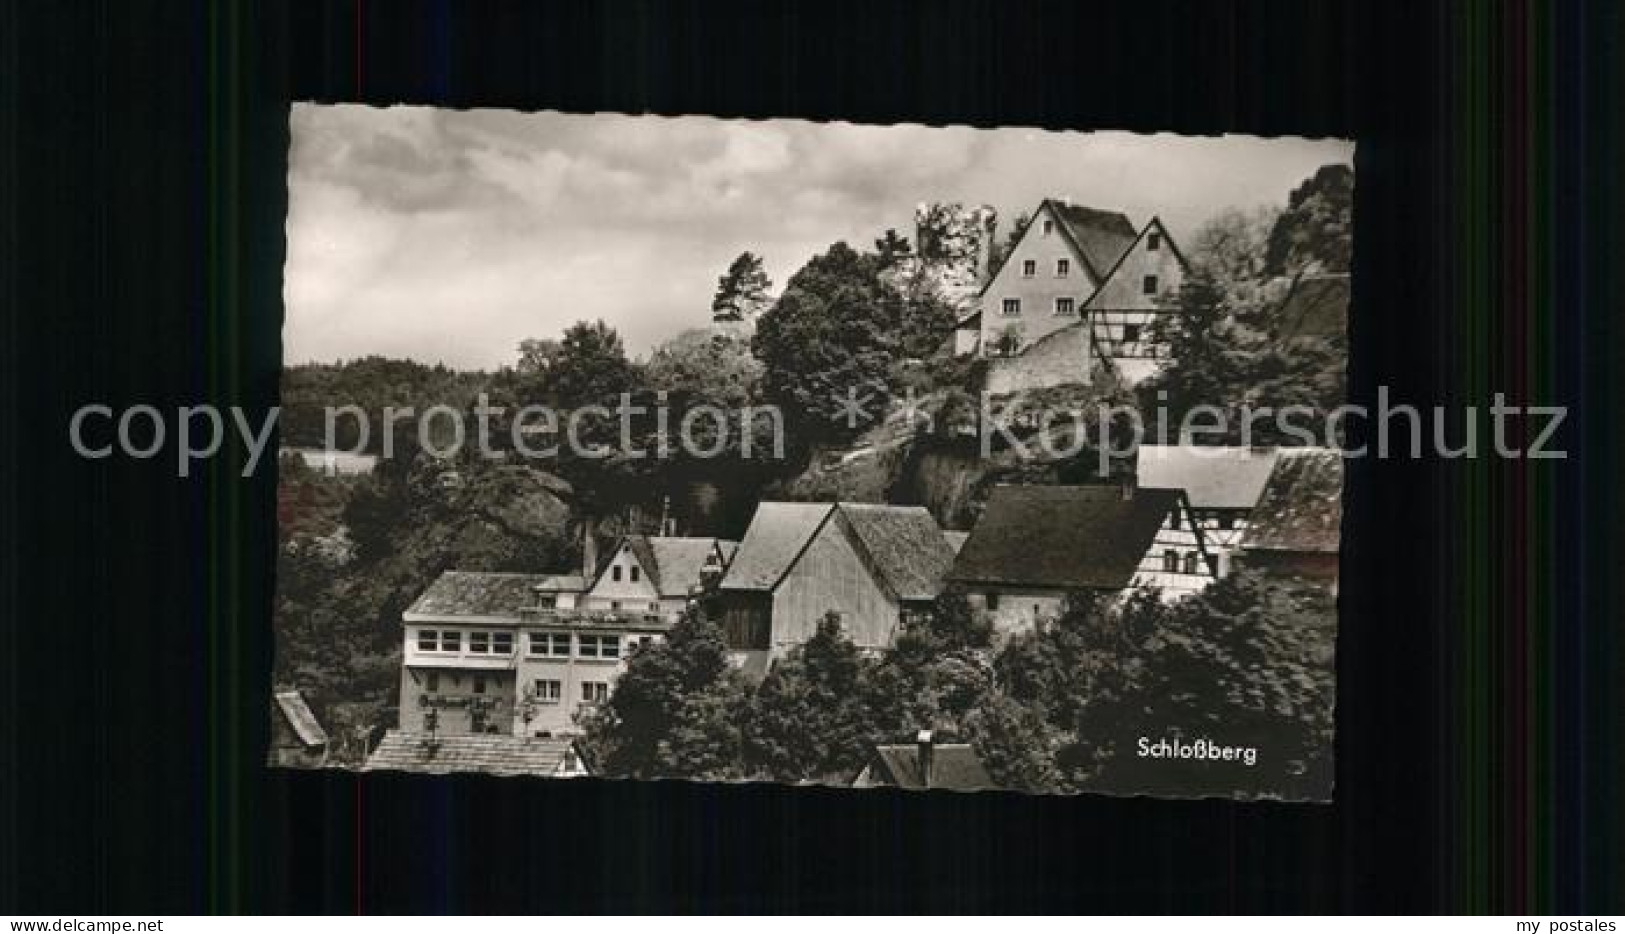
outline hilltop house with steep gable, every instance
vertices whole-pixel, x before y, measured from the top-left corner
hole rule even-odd
[[[1156,216],[1139,229],[1122,213],[1076,205],[1052,198],[1043,200],[981,292],[978,308],[959,321],[955,338],[956,353],[991,358],[989,390],[997,392],[1089,381],[1096,362],[1109,364],[1126,382],[1135,383],[1154,373],[1167,353],[1153,337],[1152,325],[1181,285],[1188,266],[1163,224]]]

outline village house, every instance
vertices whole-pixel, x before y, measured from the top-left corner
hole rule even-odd
[[[978,308],[957,322],[955,353],[991,358],[988,390],[997,392],[1039,388],[1068,382],[1087,383],[1096,362],[1111,366],[1126,383],[1135,383],[1154,373],[1167,353],[1153,337],[1152,326],[1182,282],[1188,266],[1161,221],[1154,217],[1138,230],[1123,213],[1090,208],[1053,198],[1043,200],[981,292]]]
[[[1282,449],[1252,515],[1247,530],[1237,544],[1236,561],[1239,566],[1276,576],[1329,584],[1335,593],[1338,581],[1343,465],[1340,451],[1324,448]]]
[[[1141,445],[1137,451],[1136,484],[1147,487],[1184,490],[1188,502],[1191,521],[1167,537],[1162,558],[1168,564],[1200,561],[1202,548],[1215,562],[1215,571],[1221,578],[1229,573],[1233,553],[1246,529],[1251,514],[1275,465],[1276,452],[1273,448],[1179,445]]]
[[[576,731],[576,714],[605,700],[633,650],[663,638],[701,588],[719,580],[734,544],[717,540],[626,536],[592,576],[576,575],[446,571],[403,613],[404,639],[399,725],[406,733],[503,734],[526,737],[549,736]]]
[[[329,751],[329,736],[308,706],[302,694],[296,690],[278,691],[273,694],[271,739],[269,754],[269,765],[283,767],[320,767],[326,764]]]
[[[932,730],[921,730],[914,744],[875,745],[867,763],[852,782],[852,788],[892,787],[913,790],[937,789],[962,791],[991,790],[997,787],[970,744],[940,744],[935,742]]]
[[[590,770],[571,739],[525,737],[485,734],[421,734],[393,730],[386,733],[379,745],[368,757],[363,767],[367,771],[392,771],[442,775],[463,773],[505,776],[519,775],[564,778],[591,775]]]
[[[711,538],[628,535],[618,541],[581,600],[581,608],[593,612],[659,613],[675,621],[702,587],[707,578],[719,578],[731,557],[737,543]]]
[[[943,577],[953,562],[953,548],[930,513],[922,507],[865,504],[764,502],[759,505],[717,592],[724,629],[736,662],[749,674],[763,674],[773,661],[812,636],[819,622],[831,611],[840,615],[844,633],[860,648],[877,651],[888,648],[911,615],[930,610],[942,587]]]
[[[972,609],[987,614],[998,636],[1026,630],[1059,616],[1069,595],[1087,591],[1111,598],[1132,587],[1160,587],[1163,598],[1170,601],[1199,591],[1216,577],[1200,528],[1192,528],[1188,502],[1182,490],[1112,485],[1074,486],[1003,485],[996,487],[947,576],[948,585],[966,594]],[[1193,558],[1186,560],[1186,532],[1194,538]]]

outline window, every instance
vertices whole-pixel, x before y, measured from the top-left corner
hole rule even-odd
[[[997,611],[999,608],[999,593],[988,593],[986,596],[986,608],[990,611]]]
[[[1234,529],[1234,517],[1227,515],[1222,515],[1217,519],[1219,529],[1229,531]]]
[[[460,651],[461,645],[461,633],[453,631],[443,631],[440,635],[440,650],[444,652],[455,652]]]
[[[1002,311],[1005,316],[1019,316],[1021,313],[1021,300],[1018,298],[1004,298],[1002,304]]]
[[[562,690],[561,682],[557,680],[537,679],[535,683],[534,698],[538,703],[555,704],[561,702]]]
[[[431,693],[439,691],[439,672],[429,672],[426,678],[426,690]]]
[[[635,565],[629,568],[630,581],[635,583],[639,581],[640,577],[640,567]]]
[[[491,635],[491,651],[496,654],[512,655],[514,647],[514,634],[507,632],[496,632]]]
[[[1123,341],[1126,343],[1134,343],[1139,341],[1140,337],[1140,325],[1127,324],[1123,328]]]
[[[1045,236],[1049,235],[1053,233],[1054,226],[1053,221],[1049,219],[1044,219],[1042,226],[1042,231]]]
[[[538,596],[536,603],[537,607],[541,609],[553,609],[557,607],[557,596],[552,594],[546,595]]]
[[[1036,261],[1031,259],[1022,261],[1022,273],[1023,277],[1030,278],[1036,276]]]
[[[484,654],[490,652],[490,637],[489,633],[483,632],[471,632],[469,638],[469,651],[472,653]]]
[[[530,654],[535,656],[566,657],[570,655],[571,639],[569,633],[531,633],[530,638]]]
[[[1147,252],[1156,252],[1160,250],[1161,237],[1159,233],[1154,232],[1147,235]]]
[[[437,650],[438,638],[437,632],[433,630],[419,630],[417,636],[417,647],[419,651],[428,652],[432,652]]]
[[[607,700],[608,692],[608,684],[604,682],[583,682],[581,686],[582,690],[582,702],[590,704],[602,703]]]
[[[486,680],[484,677],[476,676],[473,682],[473,694],[482,695],[486,693]]]
[[[1163,566],[1163,570],[1167,572],[1178,572],[1180,568],[1180,557],[1178,551],[1174,549],[1167,549],[1164,554]]]
[[[1056,297],[1054,305],[1054,314],[1061,316],[1069,316],[1075,313],[1074,299],[1070,297]]]
[[[620,637],[616,635],[590,635],[584,634],[578,637],[578,653],[581,657],[613,659],[620,656]]]
[[[1055,275],[1058,277],[1065,277],[1069,276],[1070,270],[1070,261],[1066,258],[1061,258],[1056,261]]]
[[[613,581],[618,582],[622,581],[623,571],[621,566],[617,564],[612,567],[612,577]]]
[[[1142,287],[1143,293],[1147,295],[1155,295],[1158,291],[1158,277],[1154,275],[1148,275],[1143,278]]]
[[[611,600],[611,612],[619,612],[622,608],[622,603],[618,600]]]
[[[1180,511],[1176,510],[1170,511],[1168,518],[1168,527],[1171,529],[1179,529],[1181,525]]]
[[[1196,574],[1200,573],[1199,566],[1199,554],[1193,551],[1186,554],[1185,559],[1185,574]]]
[[[659,601],[650,601],[647,607],[649,611],[654,612],[658,612],[660,608]]]

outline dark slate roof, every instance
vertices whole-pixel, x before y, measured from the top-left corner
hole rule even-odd
[[[877,567],[884,582],[900,600],[933,600],[941,591],[943,578],[953,564],[954,551],[930,512],[925,507],[842,503],[837,508]]]
[[[934,747],[932,777],[928,786],[924,781],[919,762],[917,744],[877,745],[871,765],[885,774],[875,777],[901,788],[922,790],[926,788],[964,791],[993,789],[997,788],[970,744],[939,744]]]
[[[1176,508],[1182,494],[1178,490],[1138,487],[1126,500],[1119,486],[1006,486],[996,486],[982,516],[958,555],[948,579],[957,582],[1064,589],[1119,589],[1126,588],[1170,511]]]
[[[431,752],[428,734],[388,731],[364,765],[365,770],[383,770],[437,774],[474,773],[497,775],[533,775],[550,776],[556,774],[572,744],[571,740],[563,738],[525,738],[496,734],[441,734],[436,737],[437,745]]]
[[[777,585],[834,507],[829,503],[761,502],[758,507],[721,584],[723,590],[771,590]]]
[[[1346,336],[1350,295],[1350,279],[1348,274],[1322,274],[1300,279],[1285,298],[1277,314],[1277,335],[1283,342],[1311,338],[1336,338]]]
[[[1339,552],[1343,466],[1340,452],[1329,449],[1283,449],[1239,544],[1245,550],[1335,553]]]
[[[1066,230],[1091,267],[1091,271],[1098,280],[1103,279],[1137,238],[1137,231],[1127,217],[1120,212],[1102,210],[1051,199],[1049,203],[1063,223]]]
[[[297,690],[274,693],[274,702],[287,722],[305,746],[310,747],[326,745],[329,737]]]
[[[444,571],[405,612],[410,616],[443,617],[497,617],[512,618],[517,623],[522,608],[534,605],[533,590],[540,584],[555,579],[559,575],[493,572]]]
[[[1207,447],[1188,445],[1143,445],[1138,450],[1137,480],[1142,486],[1184,490],[1192,507],[1199,509],[1251,509],[1257,502],[1274,467],[1276,456],[1275,449],[1239,447]]]

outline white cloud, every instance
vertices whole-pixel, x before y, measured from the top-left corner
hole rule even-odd
[[[285,351],[290,363],[379,353],[488,369],[511,362],[520,338],[554,335],[575,320],[602,318],[620,330],[636,353],[681,330],[705,323],[717,275],[745,248],[763,255],[777,284],[836,239],[864,246],[889,226],[911,235],[913,206],[919,201],[952,200],[994,204],[1007,219],[1052,193],[1127,212],[1137,223],[1159,213],[1178,235],[1225,207],[1284,202],[1288,191],[1324,163],[1351,160],[1351,146],[1338,142],[1002,131],[674,118],[299,105],[291,118]]]

